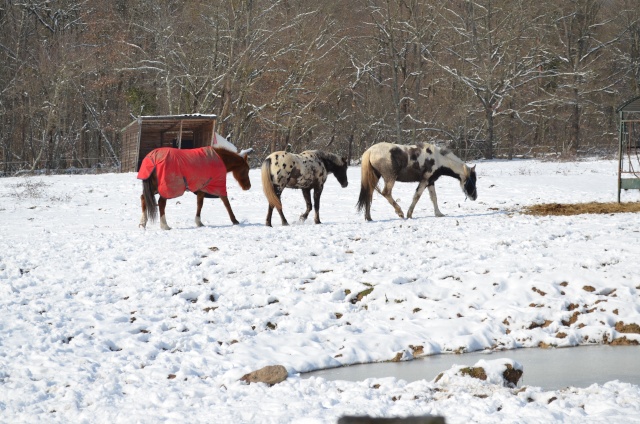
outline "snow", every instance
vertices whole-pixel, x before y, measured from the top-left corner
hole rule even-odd
[[[226,149],[237,153],[238,151],[237,147],[234,145],[226,138],[217,133],[215,133],[215,146],[218,147],[224,148]]]
[[[561,347],[602,343],[622,336],[640,341],[640,334],[618,334],[615,323],[640,323],[640,230],[635,214],[535,217],[518,213],[523,205],[553,202],[569,203],[616,200],[616,161],[548,162],[521,160],[478,162],[478,201],[466,201],[456,180],[444,177],[436,185],[443,218],[435,218],[428,195],[420,199],[412,220],[400,220],[383,197],[374,195],[371,224],[355,211],[360,177],[358,166],[349,169],[349,186],[343,190],[332,175],[325,186],[320,213],[323,224],[314,225],[312,220],[282,228],[276,214],[273,229],[263,226],[267,210],[258,169],[251,171],[252,189],[243,193],[230,176],[228,184],[229,198],[241,225],[232,226],[220,200],[207,200],[202,212],[203,228],[194,226],[196,197],[189,193],[167,202],[167,219],[172,231],[161,231],[157,222],[139,229],[141,185],[134,173],[0,178],[0,415],[3,422],[213,422],[334,423],[342,415],[405,416],[432,414],[445,416],[447,422],[640,422],[640,387],[617,381],[587,387],[548,391],[529,386],[512,389],[498,384],[495,375],[509,360],[509,349],[547,344]],[[504,349],[502,363],[487,362],[488,381],[452,375],[438,382],[377,378],[354,382],[299,377],[301,372],[352,364],[485,349]],[[271,387],[237,381],[247,372],[278,363],[290,372],[287,381]],[[283,210],[291,223],[305,208],[300,191],[284,190]],[[397,183],[393,193],[406,213],[416,185]],[[638,191],[623,192],[623,200],[639,200]]]

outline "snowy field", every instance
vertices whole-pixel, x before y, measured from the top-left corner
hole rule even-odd
[[[305,206],[300,191],[286,190],[282,198],[286,216],[293,225],[283,228],[276,213],[273,228],[264,227],[267,206],[257,169],[251,172],[252,190],[242,193],[234,181],[228,180],[231,203],[241,226],[232,226],[220,201],[206,199],[202,217],[205,228],[194,227],[196,197],[189,193],[167,202],[167,218],[172,231],[160,231],[158,223],[150,223],[146,231],[139,228],[141,185],[134,174],[0,178],[0,422],[149,423],[172,422],[261,423],[334,423],[343,415],[405,416],[430,414],[445,416],[448,423],[485,422],[640,422],[640,387],[620,382],[550,391],[528,386],[512,389],[467,377],[409,383],[392,378],[351,382],[301,378],[298,373],[343,365],[483,350],[516,348],[610,343],[614,339],[640,340],[640,334],[617,332],[616,323],[640,324],[640,220],[633,214],[537,217],[518,214],[519,207],[537,203],[615,201],[617,163],[605,159],[580,162],[486,161],[478,162],[478,201],[466,200],[456,180],[444,177],[436,184],[443,218],[435,218],[427,193],[420,199],[412,220],[399,220],[386,200],[375,194],[370,224],[355,209],[360,180],[359,167],[349,168],[349,186],[343,190],[331,175],[322,196],[321,225],[295,222]],[[238,382],[245,373],[279,363],[289,372],[288,380],[274,386]],[[416,185],[398,183],[393,193],[406,212]],[[628,192],[622,199],[640,201],[638,192]]]

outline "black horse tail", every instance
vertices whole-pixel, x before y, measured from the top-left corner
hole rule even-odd
[[[158,213],[158,206],[156,201],[155,196],[151,187],[151,177],[142,181],[143,187],[143,196],[145,204],[145,214],[148,220],[152,222],[156,221]]]
[[[361,188],[358,201],[356,206],[358,211],[367,210],[369,209],[372,201],[373,191],[376,189],[379,178],[375,173],[374,169],[370,162],[370,151],[366,150],[362,157],[361,166]]]
[[[271,160],[268,156],[263,163],[261,168],[262,188],[270,206],[277,208],[278,210],[282,209],[282,205],[280,200],[275,191],[273,184],[271,180]]]

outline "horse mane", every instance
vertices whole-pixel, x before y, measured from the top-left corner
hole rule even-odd
[[[213,147],[214,151],[222,158],[223,157],[237,157],[241,158],[242,157],[235,152],[223,147]]]
[[[226,148],[220,147],[213,147],[214,150],[223,161],[228,168],[237,166],[245,162],[244,157]]]
[[[342,161],[342,158],[336,154],[319,150],[315,150],[316,156],[324,163],[326,170],[332,173],[335,167],[339,167],[338,163]]]
[[[467,172],[466,168],[466,164],[459,158],[449,149],[445,147],[440,147],[436,145],[432,145],[438,154],[440,159],[438,162],[440,167],[448,167],[451,172],[458,175],[451,175],[451,173],[446,173],[440,174],[451,176],[460,180]]]

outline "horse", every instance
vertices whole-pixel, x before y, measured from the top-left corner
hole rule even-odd
[[[282,211],[281,194],[285,187],[301,189],[306,203],[306,211],[299,217],[302,222],[306,220],[312,208],[311,195],[311,190],[314,190],[315,223],[320,225],[319,211],[321,194],[329,173],[333,173],[340,184],[343,188],[348,186],[347,173],[348,164],[346,158],[342,158],[334,154],[316,150],[311,150],[296,154],[280,151],[274,152],[265,159],[261,168],[261,174],[263,190],[269,204],[266,220],[266,225],[271,227],[271,218],[274,207],[278,210],[283,226],[289,225]]]
[[[243,190],[248,190],[251,186],[249,175],[248,151],[240,155],[226,148],[210,147],[184,150],[165,147],[156,149],[149,153],[142,162],[137,178],[142,180],[143,192],[141,199],[142,215],[139,226],[145,229],[148,220],[154,222],[157,218],[157,206],[160,212],[160,227],[164,230],[172,229],[167,225],[165,214],[166,200],[181,196],[187,189],[197,195],[197,208],[195,222],[198,227],[202,227],[201,214],[204,198],[219,197],[222,201],[234,226],[239,224],[233,212],[227,196],[226,187],[226,176],[230,171]],[[159,199],[156,204],[155,194],[159,194]]]
[[[438,208],[435,183],[441,176],[448,176],[458,179],[465,195],[472,200],[476,200],[477,196],[475,166],[469,167],[448,149],[438,147],[432,144],[420,143],[416,145],[400,145],[382,142],[374,145],[365,151],[362,157],[361,168],[361,189],[357,205],[357,211],[365,210],[365,220],[371,221],[370,209],[374,190],[378,191],[394,208],[399,217],[404,218],[403,212],[392,196],[392,189],[396,181],[401,182],[419,182],[406,218],[412,218],[414,209],[425,188],[428,188],[436,217],[444,216]],[[377,186],[381,176],[384,180],[384,187],[381,192]]]

